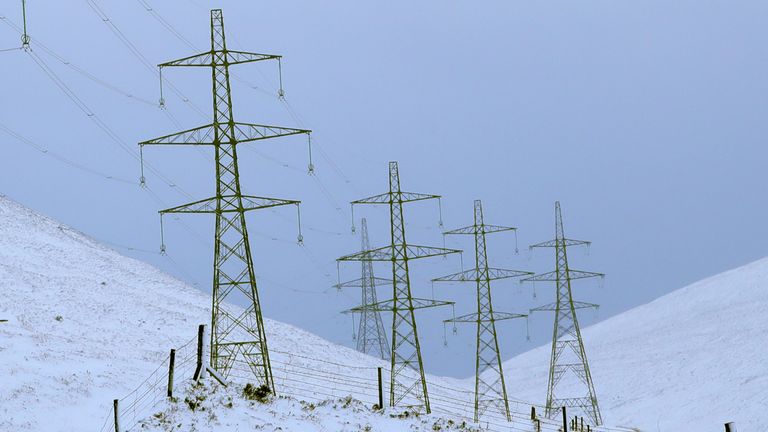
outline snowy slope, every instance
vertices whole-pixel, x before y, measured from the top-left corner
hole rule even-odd
[[[114,398],[121,398],[139,385],[154,371],[167,362],[168,350],[180,346],[195,337],[197,325],[209,321],[209,297],[147,264],[125,257],[77,232],[5,198],[0,199],[0,319],[10,320],[0,325],[0,431],[73,431],[100,430]],[[276,385],[285,395],[293,391],[313,401],[350,394],[370,405],[376,401],[376,367],[383,366],[382,361],[335,344],[292,326],[266,319]],[[447,389],[456,387],[460,380],[433,378],[429,382]],[[459,387],[458,396],[469,401],[468,391]]]
[[[161,405],[155,414],[141,422],[141,430],[149,432],[198,431],[234,432],[252,429],[257,425],[263,430],[280,430],[310,432],[406,431],[417,432],[450,431],[481,432],[480,428],[466,422],[447,419],[434,415],[415,415],[407,410],[391,408],[384,411],[377,411],[349,397],[323,401],[316,403],[303,401],[287,396],[280,396],[261,401],[245,398],[242,386],[230,384],[226,389],[212,381],[203,381],[198,384],[187,382],[180,397],[174,401],[169,401]]]
[[[113,400],[133,390],[167,360],[168,349],[178,347],[193,338],[197,324],[209,320],[209,297],[147,264],[127,258],[77,232],[5,198],[0,198],[0,318],[10,320],[0,324],[0,431],[73,431],[100,430]],[[768,299],[768,258],[711,278],[672,293],[653,302],[584,329],[588,353],[606,425],[640,426],[643,431],[720,430],[724,421],[736,421],[742,431],[758,430],[768,417],[762,407],[768,400],[764,340],[768,325],[761,314]],[[369,407],[375,399],[375,370],[382,362],[283,323],[266,320],[278,392],[295,395],[314,403],[351,394]],[[531,400],[541,403],[545,395],[549,347],[544,346],[505,362],[509,395],[519,401]],[[429,377],[431,399],[436,412],[469,413],[472,381]],[[517,418],[516,430],[529,430],[529,424]],[[527,411],[525,401],[511,404],[519,412]],[[292,422],[312,420],[298,412]],[[296,400],[280,400],[296,409]]]
[[[740,431],[764,431],[768,413],[764,408],[768,402],[768,320],[765,315],[768,298],[768,259],[763,259],[693,284],[583,330],[587,353],[604,419],[608,425],[634,425],[645,431],[721,431],[726,421],[735,421]],[[504,365],[509,391],[522,399],[541,401],[545,400],[550,347],[544,346],[509,360]]]

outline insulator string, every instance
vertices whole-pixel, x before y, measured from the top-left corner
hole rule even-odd
[[[27,31],[26,3],[26,0],[22,0],[23,24],[23,33],[21,39],[22,47],[25,51],[29,51],[30,42],[30,38]]]
[[[308,158],[309,156],[308,172],[309,176],[314,174],[314,166],[312,156],[312,145],[311,134],[309,133],[307,134],[308,144]]]
[[[515,240],[515,255],[517,255],[519,254],[518,241],[518,234],[517,229],[514,230]]]
[[[164,229],[163,218],[164,214],[160,212],[160,231],[161,237],[160,254],[165,256],[166,252],[166,246],[164,240]]]
[[[439,196],[437,200],[438,201],[439,219],[438,225],[441,229],[442,228],[444,227],[442,211],[442,200]]]
[[[285,94],[283,86],[282,70],[282,66],[281,57],[278,57],[278,67],[279,83],[278,96],[281,100],[285,98]]]
[[[300,247],[304,245],[304,239],[302,234],[301,217],[300,204],[298,203],[296,204],[297,212],[297,218],[298,228],[297,243]]]
[[[160,89],[159,108],[162,108],[161,109],[165,108],[165,103],[163,87],[163,78],[162,73],[163,69],[162,66],[158,66],[159,72],[159,85]]]
[[[340,262],[338,261],[336,262],[337,266],[337,281],[338,285],[337,286],[337,290],[341,290],[341,286],[340,269]]]
[[[354,234],[356,231],[355,221],[354,210],[354,204],[350,204],[351,214],[352,219],[351,232]]]
[[[355,314],[353,313],[351,313],[352,321],[352,340],[356,340],[357,339],[356,334],[355,318]]]
[[[455,336],[458,332],[456,324],[455,306],[456,305],[452,304],[452,318],[453,316],[452,325],[453,323],[452,332]]]
[[[527,316],[525,317],[526,325],[526,341],[530,341],[531,339],[529,329],[529,317]]]
[[[146,187],[146,180],[145,176],[144,169],[143,144],[139,146],[140,156],[140,169],[141,173],[140,177],[140,181],[139,183],[141,187]]]

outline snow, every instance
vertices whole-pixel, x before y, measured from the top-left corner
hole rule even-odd
[[[136,386],[157,386],[149,411],[132,413],[130,419],[150,421],[160,411],[186,425],[182,430],[245,430],[245,424],[271,425],[267,430],[356,430],[372,424],[374,430],[427,430],[453,414],[470,415],[473,381],[428,376],[433,407],[440,418],[398,419],[369,409],[377,401],[376,368],[386,366],[382,361],[332,343],[293,326],[267,319],[266,325],[279,397],[269,404],[254,405],[239,398],[238,388],[211,390],[209,401],[231,398],[237,409],[210,406],[207,413],[217,416],[216,429],[205,429],[205,416],[181,412],[184,406],[165,401],[163,375],[170,348],[178,348],[194,339],[197,325],[209,321],[209,297],[147,264],[123,256],[76,231],[5,198],[0,198],[0,318],[9,321],[0,325],[0,431],[97,431],[108,423],[113,398],[129,401]],[[762,316],[768,296],[768,258],[702,281],[582,330],[605,424],[639,427],[642,431],[722,430],[722,423],[733,420],[741,431],[758,430],[768,419],[762,407],[768,402],[768,373],[762,342],[768,326]],[[545,396],[550,347],[544,346],[504,362],[507,384],[516,418],[512,430],[532,430],[525,418],[531,400],[541,403]],[[189,375],[189,363],[178,369],[178,393],[193,391],[183,382]],[[195,342],[179,352],[180,359],[188,358]],[[497,426],[500,422],[491,420],[490,429],[508,430]]]
[[[183,345],[195,338],[198,324],[210,320],[210,297],[145,263],[126,257],[74,230],[6,198],[0,198],[0,318],[9,320],[0,324],[0,431],[98,431],[106,423],[115,398],[131,400],[131,392],[146,380],[159,386],[166,384],[155,377],[166,370],[169,350]],[[290,325],[265,319],[277,389],[284,394],[300,394],[302,398],[313,402],[351,394],[369,406],[377,401],[376,368],[386,365],[380,360],[338,345]],[[462,381],[430,377],[430,383],[457,394],[468,408],[470,396]],[[140,419],[149,412],[125,413],[132,420]],[[158,387],[151,396],[162,403],[158,395],[166,391]],[[176,375],[182,381],[188,366]]]
[[[262,430],[280,430],[309,432],[332,431],[336,432],[405,430],[410,431],[479,431],[478,428],[464,422],[456,422],[433,415],[416,415],[404,409],[388,409],[384,411],[375,411],[350,397],[313,403],[286,396],[281,396],[265,401],[250,400],[243,396],[243,388],[233,384],[225,388],[215,383],[202,381],[197,385],[190,381],[186,383],[182,397],[164,403],[155,414],[141,423],[141,430],[150,432],[199,431],[235,432],[255,428]]]
[[[721,431],[725,422],[734,421],[740,431],[764,430],[768,414],[763,408],[768,402],[768,365],[764,343],[768,328],[765,312],[768,301],[768,259],[762,259],[739,268],[708,278],[584,329],[583,335],[598,398],[605,423],[612,425],[632,425],[644,431],[677,431],[682,430]],[[543,346],[506,361],[504,367],[509,392],[522,399],[540,401],[545,400],[550,346]]]

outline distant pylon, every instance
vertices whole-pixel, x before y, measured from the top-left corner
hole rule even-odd
[[[599,273],[581,271],[569,269],[566,246],[589,245],[588,241],[569,239],[565,237],[561,212],[560,203],[556,201],[555,208],[556,239],[530,246],[530,248],[553,247],[556,252],[556,271],[541,274],[522,280],[531,282],[544,281],[555,281],[557,288],[557,302],[531,309],[531,312],[542,311],[554,311],[555,315],[545,416],[554,420],[561,407],[581,409],[596,427],[602,424],[602,420],[584,346],[577,318],[576,309],[597,308],[597,304],[573,301],[570,280],[605,276]],[[558,391],[557,386],[566,375],[575,376],[586,388],[581,392],[573,393],[573,397],[563,397]]]
[[[378,304],[376,289],[377,283],[387,286],[392,286],[392,280],[374,277],[372,261],[361,261],[361,278],[337,284],[338,289],[353,287],[361,289],[362,298],[361,305],[356,308],[363,309],[360,313],[356,347],[358,351],[387,360],[391,358],[391,354],[380,312],[372,309],[372,305]],[[366,251],[370,249],[370,244],[366,219],[361,219],[361,251]]]
[[[367,309],[374,311],[391,311],[393,315],[393,325],[391,349],[390,406],[404,405],[417,409],[423,409],[427,413],[431,412],[414,310],[419,309],[454,304],[452,302],[415,298],[411,296],[411,285],[409,273],[409,260],[437,256],[460,252],[461,250],[412,245],[406,242],[403,203],[432,199],[440,199],[438,195],[403,192],[400,187],[400,180],[397,162],[389,162],[389,192],[355,201],[350,204],[382,204],[390,206],[391,245],[341,257],[337,261],[383,261],[392,263],[393,299],[379,302],[371,306],[352,309],[355,313]]]
[[[477,312],[450,319],[444,322],[476,323],[477,329],[476,354],[476,367],[474,417],[475,423],[491,407],[498,409],[511,422],[511,417],[504,378],[495,321],[527,317],[527,315],[494,311],[491,298],[491,280],[519,277],[534,274],[530,272],[495,268],[489,268],[488,264],[486,244],[486,234],[508,231],[516,231],[516,228],[484,224],[482,204],[478,199],[474,203],[474,225],[445,232],[444,235],[473,235],[475,242],[475,268],[433,279],[433,282],[475,282],[477,290]]]
[[[243,195],[241,191],[237,153],[237,144],[253,141],[298,134],[309,134],[310,130],[294,129],[235,122],[233,117],[229,67],[237,64],[279,59],[280,56],[228,50],[226,44],[222,10],[211,10],[211,51],[161,64],[159,68],[183,66],[212,68],[213,96],[213,123],[208,125],[142,142],[139,146],[154,145],[212,145],[215,153],[216,193],[214,197],[160,211],[161,216],[167,213],[212,213],[216,215],[212,301],[211,344],[211,366],[227,377],[235,361],[243,362],[256,379],[258,385],[266,385],[274,392],[274,384],[248,234],[245,215],[247,211],[286,205],[299,205],[299,201]],[[244,311],[235,312],[226,305],[227,301],[245,305]]]

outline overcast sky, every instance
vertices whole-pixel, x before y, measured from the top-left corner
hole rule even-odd
[[[33,50],[83,103],[79,108],[41,69],[33,56],[20,51],[1,52],[0,124],[47,150],[46,154],[0,130],[0,192],[16,200],[210,292],[213,217],[191,216],[165,220],[168,257],[160,256],[158,209],[213,195],[214,180],[210,149],[146,148],[144,158],[163,175],[147,171],[149,191],[140,189],[136,142],[211,122],[210,73],[197,69],[168,69],[164,74],[178,91],[165,87],[166,113],[157,108],[159,80],[150,66],[208,49],[210,7],[223,7],[229,48],[284,55],[283,76],[288,105],[277,100],[277,64],[238,65],[233,82],[236,121],[313,128],[316,177],[306,175],[306,141],[297,137],[242,145],[240,165],[245,194],[303,200],[304,247],[295,246],[295,212],[289,208],[250,214],[248,219],[265,316],[300,326],[339,343],[354,346],[352,320],[338,311],[357,305],[359,292],[335,292],[337,257],[358,250],[360,239],[351,233],[348,201],[387,191],[387,161],[399,160],[404,190],[442,194],[445,229],[472,224],[472,200],[483,199],[487,223],[519,226],[520,255],[514,255],[515,236],[501,233],[489,238],[490,265],[541,272],[554,269],[553,250],[528,251],[526,246],[554,236],[554,201],[562,201],[567,236],[594,241],[590,253],[575,249],[569,253],[572,268],[606,272],[606,281],[575,283],[575,298],[603,305],[598,314],[587,311],[579,316],[584,326],[646,302],[696,280],[765,256],[766,175],[767,3],[760,1],[419,1],[266,1],[96,0],[110,21],[104,21],[88,2],[28,0],[28,18]],[[474,328],[462,327],[443,344],[443,319],[451,317],[450,309],[421,311],[417,317],[428,372],[469,377],[474,369]],[[517,313],[554,300],[554,287],[538,284],[534,300],[532,287],[502,280],[494,285],[495,310]],[[550,341],[552,315],[536,315],[530,322],[531,342],[525,340],[525,321],[498,325],[504,358]],[[408,242],[442,247],[436,203],[408,205]],[[418,297],[431,297],[430,278],[461,270],[459,257],[412,262],[413,291]],[[10,26],[21,22],[20,0],[0,4],[0,49],[18,46],[19,36]],[[456,314],[473,312],[474,286],[436,285],[435,297],[457,301]],[[387,208],[365,207],[355,215],[368,217],[372,244],[384,245],[389,237]],[[466,249],[465,264],[474,261],[471,238],[449,239],[447,246]],[[359,278],[359,265],[345,264],[341,278]],[[375,267],[379,277],[392,270],[385,265]]]

